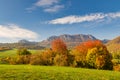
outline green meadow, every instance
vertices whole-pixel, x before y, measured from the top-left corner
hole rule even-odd
[[[103,70],[99,70],[89,69],[79,68],[65,67],[49,66],[40,66],[24,65],[0,65],[0,80],[119,80],[120,78],[120,72],[111,71]]]
[[[0,80],[119,80],[120,78],[120,72],[107,70],[102,70],[92,69],[80,68],[66,67],[52,66],[48,66],[32,65],[12,65],[4,64],[0,64]],[[11,56],[16,56],[17,49],[12,49],[14,50],[0,51],[0,58],[9,57],[7,56],[13,57]],[[42,52],[39,50],[29,50],[32,54],[36,54]]]
[[[0,51],[0,58],[9,57],[17,56],[16,55],[17,49],[12,49],[14,50],[10,50]],[[33,54],[35,54],[40,52],[40,50],[28,50]]]

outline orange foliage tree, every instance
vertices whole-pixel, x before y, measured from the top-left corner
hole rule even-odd
[[[66,44],[60,39],[55,39],[54,41],[53,39],[51,46],[53,51],[60,54],[66,54],[68,52]]]
[[[72,51],[72,55],[76,56],[75,57],[75,62],[76,66],[82,66],[82,67],[86,66],[86,58],[88,50],[93,48],[96,47],[98,48],[102,46],[102,47],[106,47],[102,44],[102,42],[98,40],[93,40],[91,41],[87,41],[82,43],[77,46],[75,46],[75,47]]]
[[[66,44],[60,39],[57,39],[53,40],[51,45],[52,49],[52,50],[56,55],[54,58],[54,64],[60,66],[68,66],[69,64],[69,60],[70,62],[69,57],[69,52],[68,52]]]

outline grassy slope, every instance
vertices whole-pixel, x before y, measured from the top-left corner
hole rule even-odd
[[[17,49],[14,49],[12,50],[0,51],[0,58],[5,57],[11,56],[9,57],[11,57],[16,55]],[[38,51],[40,50],[28,50],[33,54],[34,54]]]
[[[9,80],[7,79],[12,80],[120,80],[120,72],[109,71],[99,70],[86,69],[78,68],[63,67],[59,67],[51,66],[53,67],[47,66],[39,66],[23,65],[0,65],[0,80]]]
[[[13,50],[0,51],[0,58],[3,57],[4,57],[12,56],[17,55],[15,54],[17,50],[15,49]]]

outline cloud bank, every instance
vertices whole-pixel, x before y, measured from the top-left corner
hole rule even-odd
[[[29,39],[33,40],[38,38],[39,35],[36,33],[32,31],[25,29],[22,28],[17,25],[13,24],[8,24],[10,25],[0,25],[0,37],[2,38],[15,39]]]
[[[48,22],[50,24],[69,24],[78,23],[87,22],[100,20],[109,19],[120,18],[120,12],[115,12],[117,13],[106,13],[108,14],[100,13],[94,13],[87,15],[79,16],[73,15],[60,18],[55,19]]]
[[[37,8],[40,8],[38,7],[43,8],[43,11],[48,12],[57,12],[65,7],[63,6],[65,5],[60,5],[60,0],[39,0],[35,3],[34,3],[32,7],[27,8],[27,11],[31,12]]]

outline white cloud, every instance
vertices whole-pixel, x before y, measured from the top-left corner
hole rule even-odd
[[[65,7],[63,6],[65,5],[55,5],[55,6],[48,8],[44,9],[45,12],[56,12]]]
[[[39,35],[36,33],[26,29],[21,28],[18,26],[14,24],[11,24],[7,25],[0,25],[0,37],[2,38],[15,39],[29,39],[33,40],[38,38]]]
[[[38,2],[37,2],[33,5],[42,7],[46,6],[50,6],[59,2],[58,0],[38,0]]]
[[[38,7],[43,8],[43,11],[48,12],[56,12],[65,7],[63,6],[65,5],[59,5],[60,1],[61,0],[38,0],[37,2],[33,4],[34,5],[28,8],[25,9],[29,12],[31,12],[37,8],[40,8]]]
[[[105,15],[112,18],[116,18],[120,17],[120,12],[115,12],[117,13],[111,13]]]
[[[107,18],[112,18],[110,19],[116,18],[120,18],[120,12],[116,12],[118,13],[106,13],[108,14],[101,13],[89,14],[91,15],[78,16],[74,15],[61,18],[59,18],[49,21],[49,24],[69,24],[78,23],[87,22],[101,20]]]

